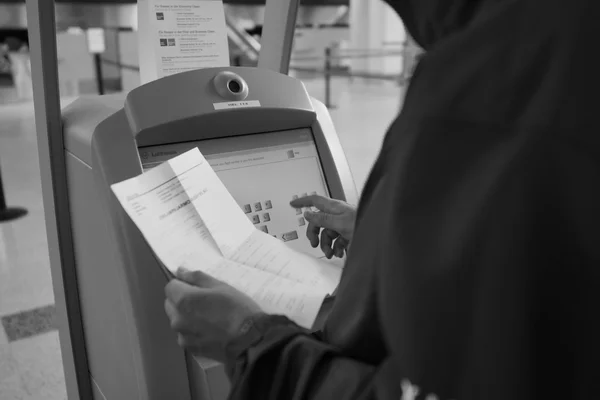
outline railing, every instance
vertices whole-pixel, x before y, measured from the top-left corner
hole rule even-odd
[[[128,70],[135,71],[139,72],[140,70],[139,66],[135,66],[124,64],[111,60],[109,60],[102,58],[102,63],[105,64],[115,66],[122,69]]]
[[[292,59],[290,69],[300,72],[309,72],[323,74],[324,80],[324,90],[325,104],[329,109],[334,107],[331,101],[331,85],[332,77],[337,76],[352,78],[358,78],[391,81],[396,81],[399,85],[404,86],[409,82],[417,62],[417,57],[411,57],[407,50],[408,49],[407,42],[403,42],[400,50],[388,51],[364,49],[347,49],[341,50],[328,47],[324,50],[324,56],[298,57]],[[402,70],[400,74],[388,74],[358,71],[334,66],[333,61],[356,59],[386,58],[389,57],[401,57],[403,66]],[[322,61],[323,69],[318,68],[304,67],[294,65],[294,62],[301,62],[304,61]]]

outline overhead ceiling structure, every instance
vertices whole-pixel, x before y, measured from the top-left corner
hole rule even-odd
[[[136,0],[56,0],[56,22],[59,30],[74,26],[85,28],[95,27],[112,28],[126,28],[137,29]],[[349,5],[349,0],[302,0],[298,16],[298,25],[317,25],[328,24],[340,13],[340,9],[347,9]],[[27,25],[25,6],[24,0],[0,0],[0,29],[25,29]],[[265,0],[223,0],[228,8],[227,12],[230,17],[237,19],[243,15],[252,16],[251,18],[255,24],[261,25],[264,17],[264,10]]]
[[[109,4],[113,5],[120,4],[136,4],[138,0],[54,0],[58,4],[62,3],[79,4]],[[349,0],[301,0],[301,5],[326,5],[330,6],[349,5]],[[265,0],[224,0],[224,3],[229,4],[256,5],[265,5]],[[25,0],[0,0],[0,4],[7,3],[5,4],[25,3]]]

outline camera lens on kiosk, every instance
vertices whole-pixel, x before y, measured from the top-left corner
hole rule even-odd
[[[242,88],[242,85],[236,80],[232,80],[228,82],[228,89],[233,93],[237,94],[237,93],[241,92]]]

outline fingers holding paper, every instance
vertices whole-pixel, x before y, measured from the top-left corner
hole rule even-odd
[[[165,305],[165,310],[170,320],[172,329],[178,334],[178,340],[180,345],[195,355],[200,355],[218,361],[225,361],[225,348],[228,342],[238,336],[245,320],[252,316],[261,312],[261,308],[249,297],[229,285],[214,278],[200,271],[179,270],[173,280],[168,283],[165,289],[166,296]]]

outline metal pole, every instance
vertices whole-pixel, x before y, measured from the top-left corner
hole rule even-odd
[[[266,0],[265,13],[258,64],[258,68],[264,68],[276,71],[284,74],[288,74],[298,11],[300,0]]]
[[[103,76],[102,63],[101,54],[97,53],[94,53],[94,58],[95,70],[96,74],[97,88],[99,95],[103,95],[105,94],[104,85],[104,80]]]
[[[4,189],[2,179],[2,174],[0,168],[0,222],[8,222],[14,220],[23,216],[27,214],[27,210],[21,208],[11,207],[7,207]]]
[[[241,55],[236,55],[234,58],[234,66],[238,67],[242,66],[242,59]]]
[[[87,358],[79,298],[71,227],[61,115],[59,91],[55,15],[55,0],[26,0],[34,98],[34,105],[43,200],[51,271],[54,291],[56,314],[55,321],[58,327],[68,399],[92,399],[93,395]]]
[[[0,170],[0,212],[4,211],[7,207],[6,206],[6,202],[5,198],[3,184],[2,179],[1,168]]]
[[[333,107],[331,103],[331,48],[327,47],[325,50],[325,63],[324,67],[325,93],[325,104],[328,109]]]

